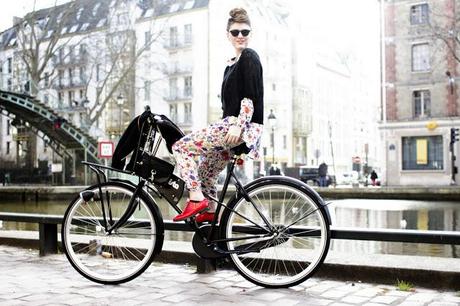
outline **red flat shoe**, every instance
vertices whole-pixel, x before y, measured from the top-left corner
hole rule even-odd
[[[199,223],[208,222],[212,222],[214,218],[215,213],[213,212],[205,212],[196,216],[196,222]]]
[[[191,217],[208,209],[209,204],[207,199],[203,199],[202,201],[197,202],[189,200],[187,201],[186,206],[182,213],[174,217],[173,220],[175,222],[184,220]]]

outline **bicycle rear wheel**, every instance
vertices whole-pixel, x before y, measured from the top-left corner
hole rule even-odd
[[[311,190],[301,182],[292,180],[277,180],[271,178],[254,185],[246,190],[253,204],[247,201],[241,196],[231,203],[222,216],[221,231],[222,237],[230,240],[225,243],[237,271],[248,280],[258,285],[271,288],[278,288],[294,286],[311,277],[325,259],[328,251],[330,240],[330,230],[327,216],[322,205]],[[258,211],[260,211],[271,226],[268,227]]]
[[[161,215],[151,202],[150,198],[143,192],[136,200],[137,206],[134,212],[122,226],[111,233],[106,232],[101,201],[97,200],[86,202],[78,196],[68,208],[65,214],[62,227],[62,240],[66,256],[74,268],[85,277],[96,282],[106,284],[117,284],[131,280],[141,274],[150,264],[153,260],[155,255],[161,251],[164,230]],[[117,220],[123,215],[134,192],[134,187],[124,183],[116,182],[110,182],[101,185],[107,219],[111,215],[113,221]],[[86,190],[94,192],[100,198],[98,186],[92,186]],[[110,199],[110,210],[107,205],[106,192]]]

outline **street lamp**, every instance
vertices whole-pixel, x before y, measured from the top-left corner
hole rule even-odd
[[[124,97],[120,94],[119,94],[116,99],[119,110],[119,133],[121,136],[122,132],[123,124],[122,120],[123,112]]]
[[[272,164],[274,164],[275,163],[274,150],[275,152],[274,135],[274,130],[276,126],[277,120],[277,119],[273,111],[273,109],[271,109],[268,118],[270,128],[271,126],[272,134],[271,133],[272,141],[272,148],[273,146],[272,155]]]

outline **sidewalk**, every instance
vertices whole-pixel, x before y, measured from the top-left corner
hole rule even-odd
[[[0,245],[0,305],[177,305],[246,305],[250,306],[277,305],[287,306],[296,305],[324,305],[339,306],[354,305],[375,306],[392,305],[415,306],[460,306],[460,292],[446,291],[439,291],[423,288],[415,288],[415,292],[400,292],[394,286],[324,280],[316,278],[308,280],[301,285],[288,289],[267,289],[256,286],[246,281],[233,270],[222,270],[209,274],[197,274],[194,267],[168,264],[155,264],[139,277],[131,282],[115,286],[105,286],[90,282],[78,274],[70,265],[63,254],[39,257],[38,251]]]

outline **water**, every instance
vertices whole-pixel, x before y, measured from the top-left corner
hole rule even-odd
[[[347,200],[333,200],[329,206],[333,221],[333,226],[342,227],[371,228],[404,229],[460,231],[460,202],[437,202],[402,200],[345,199]],[[460,246],[428,244],[403,243],[349,240],[333,240],[332,250],[343,252],[365,254],[397,254],[430,256],[451,257],[458,258],[460,254]],[[5,212],[38,213],[63,215],[69,203],[55,201],[57,202],[0,203],[0,211]],[[2,222],[0,230],[38,230],[38,224],[11,222]],[[168,232],[166,234],[166,240],[190,241],[193,234],[188,232]],[[165,219],[171,219],[176,213],[167,203],[159,201],[159,206]]]

